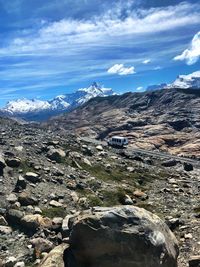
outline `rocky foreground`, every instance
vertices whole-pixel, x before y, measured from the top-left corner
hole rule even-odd
[[[190,164],[186,164],[173,160],[166,161],[134,154],[129,156],[121,150],[117,150],[100,144],[87,143],[75,136],[67,134],[59,129],[49,130],[32,125],[21,125],[10,120],[0,119],[0,219],[0,266],[15,267],[29,266],[108,267],[118,266],[153,267],[161,266],[168,267],[197,267],[200,263],[200,201],[199,192],[200,170]]]

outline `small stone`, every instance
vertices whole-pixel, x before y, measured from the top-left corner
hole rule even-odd
[[[63,204],[57,201],[54,200],[50,201],[50,204],[49,202],[50,206],[55,207],[62,207],[63,205]]]
[[[3,216],[0,216],[0,225],[3,226],[7,226],[8,224],[6,220]]]
[[[38,207],[35,207],[34,210],[34,214],[42,214],[42,210]]]
[[[8,211],[7,216],[8,222],[10,222],[12,224],[16,224],[20,223],[21,219],[23,216],[23,212],[20,211],[15,209],[11,209],[9,210]]]
[[[190,163],[184,163],[184,170],[187,171],[192,171],[193,169],[193,165]]]
[[[41,179],[38,174],[31,172],[27,172],[25,175],[25,179],[33,183],[35,183],[41,181]]]
[[[132,172],[134,172],[135,168],[133,167],[127,167],[127,171],[131,173]]]
[[[125,195],[125,197],[123,201],[123,204],[126,205],[133,205],[133,201],[129,195]]]
[[[22,260],[21,262],[17,262],[14,266],[15,267],[25,267],[25,264]]]
[[[21,159],[19,158],[10,158],[12,159],[7,159],[6,162],[7,165],[12,168],[18,168],[19,167],[21,163]]]
[[[149,196],[145,193],[139,190],[135,190],[137,191],[134,191],[133,195],[138,198],[143,199],[141,200],[146,200],[148,197]]]
[[[76,192],[72,192],[71,195],[71,199],[72,197],[73,202],[76,202],[74,203],[78,202],[79,198]]]
[[[53,218],[52,223],[52,227],[55,231],[56,228],[56,230],[61,229],[63,221],[63,218],[61,217],[55,217],[56,218]]]
[[[103,151],[103,149],[102,145],[98,145],[97,147],[96,145],[96,149],[99,151]]]
[[[53,243],[48,240],[47,240],[43,238],[39,237],[40,238],[35,238],[30,241],[32,245],[34,248],[34,250],[36,258],[40,258],[41,257],[41,253],[46,252],[48,252],[53,249]]]
[[[19,195],[18,200],[22,206],[35,205],[37,205],[39,201],[38,200],[38,199],[34,197],[29,195],[29,193],[25,192],[23,192]]]
[[[17,259],[14,257],[10,257],[6,259],[5,262],[5,267],[14,267],[15,263],[16,265]]]
[[[61,149],[50,149],[48,152],[47,157],[48,155],[48,158],[52,160],[58,162],[56,163],[61,163],[64,158],[66,157],[66,153]]]
[[[35,214],[33,215],[25,215],[21,220],[21,224],[26,228],[30,230],[35,230],[39,228],[40,227],[47,228],[51,228],[52,224],[51,220],[48,218],[44,218],[40,215],[39,214]]]
[[[17,197],[14,193],[11,193],[11,194],[7,196],[7,201],[12,204],[13,203],[17,202],[18,198]]]
[[[87,165],[92,166],[91,162],[86,158],[84,158],[82,159],[83,163],[85,163]]]
[[[12,233],[12,228],[8,226],[1,226],[0,224],[0,234],[5,234],[6,235]]]
[[[162,161],[162,166],[167,167],[172,167],[176,166],[178,162],[176,160],[172,159],[168,160],[167,160],[163,162]]]
[[[16,184],[15,189],[17,192],[21,190],[26,189],[27,183],[25,179],[20,175],[18,179]]]
[[[187,233],[189,234],[185,234],[184,237],[186,239],[192,239],[193,237],[191,233]]]

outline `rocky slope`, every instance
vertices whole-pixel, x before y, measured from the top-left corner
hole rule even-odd
[[[197,267],[200,261],[200,249],[199,241],[200,231],[199,222],[200,212],[199,185],[200,170],[191,166],[185,166],[181,162],[172,160],[167,162],[156,158],[141,156],[136,153],[129,155],[125,151],[111,148],[96,141],[88,143],[74,135],[63,132],[56,128],[51,129],[42,128],[37,125],[20,124],[6,119],[0,119],[0,245],[0,266],[54,266],[55,261],[58,267],[64,266],[63,259],[73,267],[74,256],[78,259],[84,251],[79,249],[78,244],[82,246],[86,245],[93,255],[100,257],[100,253],[105,253],[103,244],[108,244],[112,258],[118,250],[117,242],[111,249],[108,238],[120,233],[126,249],[120,250],[123,262],[136,260],[136,255],[132,258],[129,253],[127,239],[134,235],[135,240],[140,240],[142,249],[137,246],[138,252],[138,260],[143,260],[139,267],[157,266],[156,262],[160,259],[160,266],[167,267],[176,266],[177,248],[176,242],[163,220],[169,226],[179,241],[180,254],[178,259],[179,267],[193,266]],[[74,239],[76,235],[83,234],[79,230],[83,219],[88,221],[88,226],[84,225],[91,236],[95,235],[95,227],[104,229],[107,224],[108,235],[102,232],[102,242],[91,243],[84,239],[80,242],[75,242],[76,246],[72,246],[73,240],[68,238],[72,230]],[[155,257],[147,256],[152,265],[144,265],[145,257],[141,257],[145,251],[145,246],[155,252]],[[144,208],[159,216],[162,220],[142,209],[138,211],[138,208]],[[136,246],[132,238],[131,248]],[[109,258],[103,257],[105,261],[109,264]],[[125,97],[121,96],[121,104]],[[112,208],[116,204],[120,208]],[[96,210],[96,206],[102,207]]]
[[[184,89],[167,89],[153,92],[137,93],[127,93],[123,95],[103,98],[96,98],[91,100],[81,107],[69,113],[55,118],[49,121],[45,126],[50,127],[56,127],[62,131],[75,131],[77,135],[84,136],[92,136],[101,139],[105,139],[112,135],[123,135],[128,137],[132,146],[152,150],[158,150],[167,151],[174,154],[200,158],[200,143],[199,139],[200,135],[199,131],[200,125],[200,90]]]
[[[1,111],[0,109],[0,114],[10,117],[14,117],[22,119],[28,121],[42,121],[46,120],[50,117],[54,116],[73,109],[85,103],[90,99],[99,96],[103,97],[115,94],[110,88],[106,88],[102,87],[95,82],[89,87],[87,88],[82,88],[73,93],[69,94],[60,95],[51,100],[47,101],[36,99],[21,99],[9,101],[5,107]]]

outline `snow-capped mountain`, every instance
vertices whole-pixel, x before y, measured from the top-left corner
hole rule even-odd
[[[92,98],[99,96],[103,97],[116,94],[109,88],[105,88],[101,86],[95,82],[90,87],[86,88],[82,88],[73,93],[68,94],[60,95],[51,100],[47,101],[36,99],[21,99],[10,101],[7,104],[1,111],[6,115],[22,118],[22,119],[32,121],[40,121],[45,120],[52,116],[57,115],[63,112],[68,111],[85,103]]]
[[[187,88],[196,89],[200,89],[200,71],[196,71],[188,75],[179,75],[175,81],[172,84],[168,85],[168,88],[178,88],[189,89]]]
[[[152,91],[164,89],[180,88],[183,89],[200,89],[200,71],[197,71],[187,75],[179,75],[176,79],[175,81],[170,84],[163,83],[161,84],[148,86],[146,90],[147,91]]]

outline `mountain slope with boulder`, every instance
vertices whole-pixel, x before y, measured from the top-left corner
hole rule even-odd
[[[126,93],[119,96],[117,95],[104,98],[94,98],[81,107],[76,109],[70,113],[59,116],[46,123],[45,127],[61,129],[59,131],[75,131],[77,135],[84,136],[92,136],[99,139],[105,139],[113,135],[122,135],[128,137],[131,145],[138,148],[142,148],[150,150],[160,150],[179,155],[183,155],[192,157],[200,157],[200,135],[199,131],[200,125],[200,91],[192,89],[168,89],[151,92],[137,93]]]

